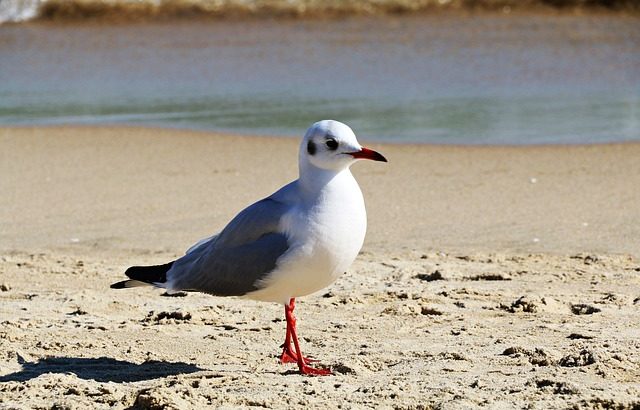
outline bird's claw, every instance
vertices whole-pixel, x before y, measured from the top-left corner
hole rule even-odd
[[[331,369],[327,368],[316,368],[309,366],[305,364],[306,365],[300,366],[300,373],[305,375],[320,376],[333,375]]]

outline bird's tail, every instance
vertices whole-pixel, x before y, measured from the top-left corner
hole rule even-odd
[[[111,285],[110,288],[117,289],[128,288],[147,285],[151,285],[160,287],[164,287],[167,280],[166,274],[172,266],[174,262],[170,262],[162,265],[144,266],[134,266],[127,269],[125,273],[130,279],[118,282]]]

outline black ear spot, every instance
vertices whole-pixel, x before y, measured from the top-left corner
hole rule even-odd
[[[316,146],[313,141],[309,140],[307,146],[307,151],[309,155],[314,155],[316,152]]]

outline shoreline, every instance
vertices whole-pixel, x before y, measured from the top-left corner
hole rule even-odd
[[[105,124],[59,124],[25,125],[0,125],[0,133],[15,131],[20,132],[24,131],[37,132],[41,129],[62,130],[105,130],[109,131],[118,130],[135,133],[140,132],[145,133],[155,131],[162,133],[174,132],[178,134],[188,134],[199,135],[204,138],[215,137],[248,139],[260,141],[267,140],[286,140],[299,142],[302,136],[251,133],[245,133],[221,130],[209,130],[194,128],[173,127],[157,125],[115,124],[103,123]],[[580,148],[626,146],[640,145],[640,138],[636,140],[582,143],[533,143],[529,144],[503,143],[448,143],[387,141],[375,140],[368,140],[370,144],[379,146],[416,147],[430,147],[442,149],[448,148],[473,149],[529,149]],[[366,135],[359,135],[359,139],[366,140]]]

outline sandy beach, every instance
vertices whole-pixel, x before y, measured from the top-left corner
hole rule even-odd
[[[493,147],[370,144],[362,134],[359,141],[385,154],[389,164],[358,163],[352,168],[363,190],[370,218],[365,246],[352,268],[331,287],[299,301],[297,313],[304,349],[335,370],[334,377],[304,377],[276,360],[285,330],[282,306],[196,294],[168,297],[151,288],[116,291],[108,288],[129,265],[161,263],[181,255],[190,244],[221,229],[239,210],[297,177],[297,139],[244,137],[211,133],[125,127],[0,128],[0,375],[0,408],[113,408],[292,407],[425,409],[432,408],[640,408],[640,205],[640,143],[577,146]]]

